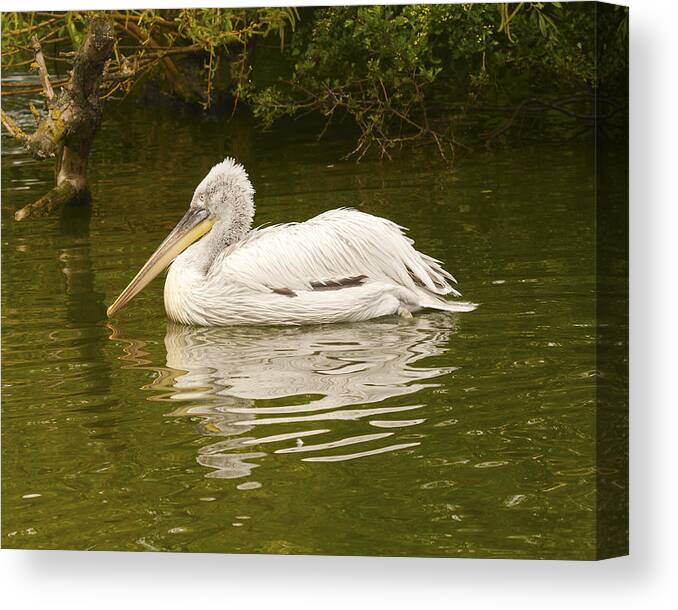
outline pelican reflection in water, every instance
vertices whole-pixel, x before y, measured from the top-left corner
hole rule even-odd
[[[325,212],[305,222],[284,224],[251,230],[254,213],[254,190],[245,169],[230,157],[213,167],[196,189],[187,212],[108,310],[109,317],[124,306],[154,278],[170,265],[164,292],[164,305],[169,318],[179,323],[203,326],[255,324],[293,325],[365,320],[396,314],[409,318],[423,308],[450,312],[469,311],[474,305],[446,299],[460,294],[449,282],[457,282],[436,259],[418,252],[399,226],[388,220],[347,208]]]
[[[222,328],[191,327],[169,323],[165,339],[167,367],[150,388],[163,393],[153,398],[182,404],[171,411],[172,416],[201,416],[200,433],[221,439],[200,449],[197,460],[201,465],[215,469],[208,476],[220,478],[236,478],[248,476],[253,468],[265,464],[268,454],[283,454],[310,462],[334,462],[415,447],[422,441],[414,428],[431,416],[415,395],[426,388],[437,387],[436,379],[455,370],[451,367],[428,366],[420,360],[443,353],[454,328],[455,318],[439,314],[406,323],[391,319],[353,325],[267,329],[250,327]]]

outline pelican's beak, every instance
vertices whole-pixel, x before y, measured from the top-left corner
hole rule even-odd
[[[214,223],[207,210],[203,209],[190,209],[172,231],[156,250],[133,279],[108,309],[106,314],[110,317],[123,307],[158,275],[182,252],[211,229]]]

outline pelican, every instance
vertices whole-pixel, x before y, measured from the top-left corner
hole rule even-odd
[[[449,282],[457,283],[454,277],[442,268],[440,261],[417,251],[400,226],[388,220],[348,208],[329,210],[309,220],[251,229],[255,211],[253,187],[243,166],[229,157],[212,168],[195,190],[188,211],[109,308],[107,314],[112,317],[169,265],[164,290],[164,304],[169,319],[180,324],[201,326],[252,325],[294,325],[360,321],[391,315],[410,318],[414,312],[429,309],[457,312],[473,310],[474,304],[447,300],[447,295],[462,296]]]

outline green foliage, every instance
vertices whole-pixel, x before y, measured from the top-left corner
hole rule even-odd
[[[308,106],[319,111],[329,118],[338,110],[348,112],[360,127],[362,135],[355,152],[364,152],[375,142],[384,154],[394,146],[412,137],[409,132],[420,135],[429,131],[425,103],[426,93],[444,68],[429,42],[431,21],[425,17],[430,8],[426,6],[397,7],[385,6],[366,7],[338,7],[317,10],[311,23],[300,29],[289,49],[294,65],[291,79],[262,91],[247,91],[256,115],[268,125],[282,114],[291,114]]]
[[[271,35],[277,36],[280,42],[280,48],[284,49],[285,33],[288,28],[293,32],[299,17],[296,8],[277,8],[236,9],[184,9],[179,12],[175,20],[178,25],[178,34],[186,41],[198,46],[208,53],[209,58],[205,65],[207,73],[207,107],[211,100],[211,85],[223,57],[227,58],[231,78],[237,95],[247,84],[251,67],[248,61],[248,49],[257,38],[264,39]]]
[[[359,156],[373,148],[385,156],[408,141],[433,141],[445,156],[464,140],[505,136],[517,117],[530,117],[545,111],[557,113],[564,120],[584,120],[590,115],[594,91],[604,82],[606,93],[623,98],[628,40],[628,10],[621,7],[598,14],[594,3],[523,3],[329,7],[301,9],[275,8],[108,11],[120,34],[110,71],[114,92],[127,92],[147,75],[160,74],[159,85],[182,99],[212,106],[215,90],[228,91],[233,101],[244,100],[265,127],[282,117],[311,112],[323,114],[328,122],[349,116],[359,128],[359,137],[354,153]],[[8,13],[3,16],[3,68],[30,65],[29,38],[36,33],[41,40],[78,47],[86,26],[87,13]],[[608,60],[596,67],[596,41]],[[63,54],[50,59],[66,62]]]
[[[409,139],[432,138],[442,150],[455,143],[454,124],[465,121],[472,110],[478,114],[489,107],[511,110],[527,98],[545,95],[552,100],[572,93],[592,92],[599,77],[594,70],[595,18],[593,4],[554,3],[541,3],[336,7],[316,9],[308,20],[302,21],[287,52],[292,64],[291,72],[266,88],[247,90],[255,113],[267,126],[282,116],[315,109],[331,119],[338,111],[352,116],[362,133],[355,152],[361,155],[374,145],[383,156]],[[621,11],[617,40],[623,46],[626,33],[623,25],[626,12]],[[619,73],[626,68],[620,63],[613,68]]]

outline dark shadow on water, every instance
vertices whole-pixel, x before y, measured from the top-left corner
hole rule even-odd
[[[96,276],[92,262],[92,248],[90,228],[92,215],[91,201],[81,201],[64,207],[59,218],[59,235],[56,252],[63,278],[63,291],[65,299],[65,317],[66,325],[75,331],[77,336],[74,342],[78,347],[81,361],[95,363],[97,367],[85,368],[82,381],[98,392],[108,395],[111,385],[111,367],[107,362],[103,350],[106,345],[106,334],[100,323],[106,318],[105,294],[95,289]]]
[[[93,271],[91,258],[90,226],[92,214],[92,208],[89,202],[66,206],[62,211],[59,221],[59,228],[62,236],[69,242],[69,247],[59,248],[59,258],[63,275],[65,279],[65,289],[67,308],[67,318],[70,323],[77,325],[87,326],[104,320],[106,316],[106,307],[104,303],[104,294],[95,290],[95,275]]]

